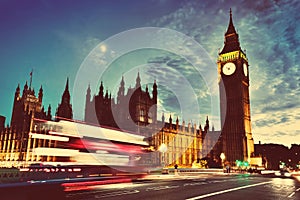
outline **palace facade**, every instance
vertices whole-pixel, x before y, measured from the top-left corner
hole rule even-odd
[[[19,83],[15,92],[14,99],[11,122],[9,127],[4,126],[5,122],[5,118],[1,118],[0,141],[0,163],[2,160],[2,166],[18,166],[20,162],[24,161],[29,162],[34,161],[38,161],[41,159],[35,156],[31,156],[31,150],[36,147],[40,147],[46,144],[43,142],[45,141],[32,138],[31,132],[35,129],[34,119],[36,119],[48,121],[52,121],[51,108],[50,104],[46,112],[43,105],[43,92],[42,85],[40,88],[37,97],[35,91],[31,86],[31,79],[29,87],[26,80],[23,90],[21,94]],[[61,118],[65,118],[72,119],[72,107],[70,103],[70,97],[68,85],[68,79],[62,97],[61,103],[58,106],[56,114],[55,119]]]
[[[144,91],[141,86],[141,78],[138,72],[135,87],[129,87],[126,93],[124,76],[121,80],[117,96],[114,99],[108,91],[104,94],[103,87],[103,82],[101,82],[98,94],[91,99],[91,90],[89,85],[86,94],[85,121],[91,124],[98,124],[104,126],[131,132],[148,138],[150,145],[154,147],[155,151],[149,156],[147,164],[159,166],[171,166],[176,165],[190,167],[194,164],[199,163],[201,158],[206,160],[206,161],[215,165],[220,165],[220,161],[215,152],[217,148],[215,144],[221,144],[218,140],[221,131],[215,131],[213,127],[210,131],[209,128],[209,121],[207,117],[205,124],[204,129],[199,125],[188,123],[186,124],[183,120],[180,124],[178,117],[174,123],[171,115],[166,122],[163,114],[160,121],[157,117],[157,96],[158,94],[156,81],[154,81],[152,88],[152,94],[151,96],[147,85]],[[219,152],[219,147],[217,151]]]

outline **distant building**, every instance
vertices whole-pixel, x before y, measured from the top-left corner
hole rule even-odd
[[[288,147],[281,144],[261,144],[259,141],[259,144],[255,144],[255,153],[263,158],[264,164],[264,166],[268,169],[279,169],[281,165],[287,167],[295,168],[299,168],[300,160],[300,145],[298,144],[293,144],[289,149]]]
[[[291,166],[295,168],[300,169],[300,144],[292,144],[290,150],[290,154],[287,161],[288,161],[287,163],[291,165]]]

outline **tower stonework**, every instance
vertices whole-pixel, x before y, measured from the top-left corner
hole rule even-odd
[[[222,130],[221,137],[222,135],[222,150],[226,157],[225,160],[234,165],[236,160],[249,161],[254,152],[254,144],[251,129],[250,107],[249,90],[249,75],[248,70],[249,66],[248,59],[245,52],[241,49],[239,41],[239,36],[234,27],[232,17],[232,13],[230,9],[230,15],[229,24],[225,36],[224,46],[222,50],[219,54],[218,61],[217,60],[219,79],[220,101],[221,120]]]
[[[50,105],[47,112],[45,112],[44,108],[42,105],[43,96],[43,92],[42,85],[39,90],[38,96],[35,95],[35,92],[33,88],[29,87],[28,86],[27,82],[26,82],[23,89],[22,94],[21,93],[20,87],[19,83],[15,91],[14,100],[12,114],[11,123],[11,127],[17,130],[20,130],[29,131],[31,124],[32,118],[36,118],[50,120],[52,119],[51,112],[49,112]]]

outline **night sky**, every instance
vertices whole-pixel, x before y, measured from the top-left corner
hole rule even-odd
[[[24,85],[30,78],[29,74],[33,68],[33,79],[32,86],[37,93],[42,84],[44,92],[43,105],[47,108],[51,103],[53,116],[61,98],[68,76],[70,80],[70,89],[75,118],[83,120],[85,93],[89,83],[93,94],[98,93],[99,84],[102,80],[105,88],[115,96],[122,76],[124,76],[126,87],[134,86],[137,73],[140,72],[143,87],[148,86],[151,93],[154,79],[158,81],[159,93],[159,117],[163,111],[167,119],[171,113],[175,122],[177,115],[181,121],[203,124],[207,114],[218,131],[219,129],[217,111],[211,111],[219,109],[216,103],[218,95],[214,90],[217,86],[214,81],[217,75],[217,67],[216,63],[219,49],[223,48],[224,34],[228,25],[230,7],[233,13],[233,22],[239,34],[241,46],[246,52],[249,61],[252,131],[255,142],[289,144],[300,143],[300,68],[298,60],[300,45],[300,5],[298,1],[255,1],[249,0],[223,1],[186,1],[156,0],[142,1],[137,0],[125,1],[92,1],[66,0],[62,1],[32,0],[19,1],[9,0],[0,0],[0,56],[1,60],[0,99],[0,114],[6,117],[6,124],[10,123],[14,93],[19,82],[22,91]],[[182,34],[178,40],[173,38],[173,34],[165,33],[163,37],[155,38],[155,34],[149,37],[155,41],[144,44],[141,40],[151,35],[146,27],[166,28]],[[98,68],[87,74],[83,74],[87,66]],[[181,39],[193,39],[182,47]],[[192,42],[196,42],[202,49],[195,49]],[[184,86],[189,87],[194,92],[190,93]],[[123,48],[129,50],[121,54]]]

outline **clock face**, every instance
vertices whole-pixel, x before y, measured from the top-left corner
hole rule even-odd
[[[246,63],[244,63],[243,66],[244,75],[247,76],[248,75],[248,71]]]
[[[225,75],[231,75],[235,72],[236,68],[235,64],[231,62],[228,63],[227,63],[223,66],[222,70]]]

